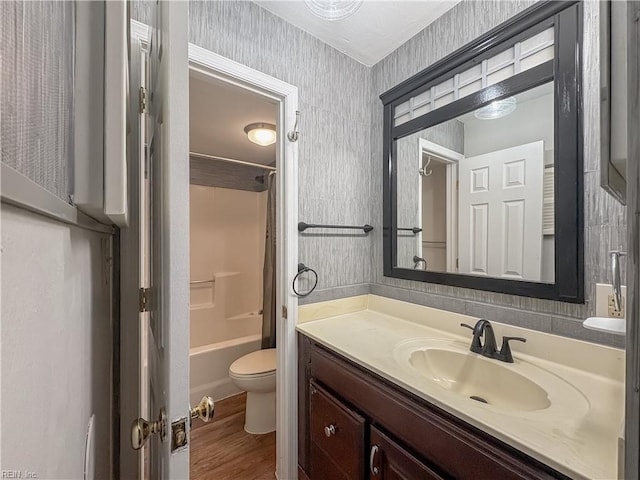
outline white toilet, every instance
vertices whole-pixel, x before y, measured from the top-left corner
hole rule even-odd
[[[263,434],[276,431],[276,349],[264,349],[247,354],[233,362],[229,369],[229,376],[236,386],[247,392],[245,419],[244,431],[253,434]]]

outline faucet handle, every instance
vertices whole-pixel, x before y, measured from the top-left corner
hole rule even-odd
[[[509,341],[513,340],[523,342],[523,343],[527,341],[526,338],[520,337],[514,337],[504,336],[501,349],[499,353],[499,360],[509,363],[513,363],[514,362],[512,354],[509,343]]]
[[[480,341],[480,337],[479,333],[476,328],[469,325],[465,323],[461,323],[460,326],[470,329],[473,333],[473,337],[472,342],[470,347],[470,351],[481,354],[482,350],[482,346]]]

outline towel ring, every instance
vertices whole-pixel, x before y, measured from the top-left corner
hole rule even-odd
[[[312,293],[315,289],[318,283],[318,276],[317,272],[313,269],[307,266],[302,263],[298,263],[298,272],[293,279],[292,284],[292,288],[295,295],[299,297],[305,297]],[[300,275],[308,271],[312,272],[315,276],[315,281],[311,289],[307,292],[301,293],[296,290],[296,281]]]

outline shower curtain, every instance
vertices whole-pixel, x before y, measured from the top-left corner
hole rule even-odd
[[[276,292],[275,288],[276,284],[276,270],[275,266],[276,254],[276,227],[275,216],[276,212],[275,183],[275,175],[269,174],[267,182],[267,207],[265,247],[263,274],[263,314],[262,337],[262,349],[275,348],[276,344]]]

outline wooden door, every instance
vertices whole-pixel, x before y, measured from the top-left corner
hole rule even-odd
[[[628,247],[627,280],[628,298],[627,302],[626,339],[626,390],[624,460],[624,479],[640,478],[640,409],[640,327],[638,323],[640,316],[640,139],[640,129],[640,2],[626,2],[627,20],[628,101],[627,105],[628,131],[627,197]]]
[[[144,183],[143,204],[148,210],[141,217],[146,220],[146,235],[142,234],[141,257],[147,261],[143,268],[149,281],[146,296],[147,321],[141,321],[141,386],[141,400],[147,402],[148,420],[157,422],[157,434],[148,437],[148,470],[143,476],[155,479],[189,478],[189,454],[187,441],[178,441],[172,432],[183,428],[183,439],[188,439],[189,429],[189,286],[189,231],[188,214],[189,172],[188,151],[189,125],[188,104],[188,4],[183,2],[156,2],[149,49],[149,62],[147,80],[147,105],[145,124],[147,175]]]
[[[364,476],[365,426],[365,419],[356,412],[350,409],[328,392],[311,380],[310,391],[310,431],[311,447],[310,476],[312,480],[319,480],[330,478],[349,480],[361,480]]]
[[[543,140],[467,158],[460,162],[459,213],[459,245],[460,273],[533,281],[539,281],[541,276],[542,240],[543,185],[544,153]]]
[[[443,478],[392,440],[379,430],[371,425],[371,433],[369,463],[369,480],[439,480]]]

